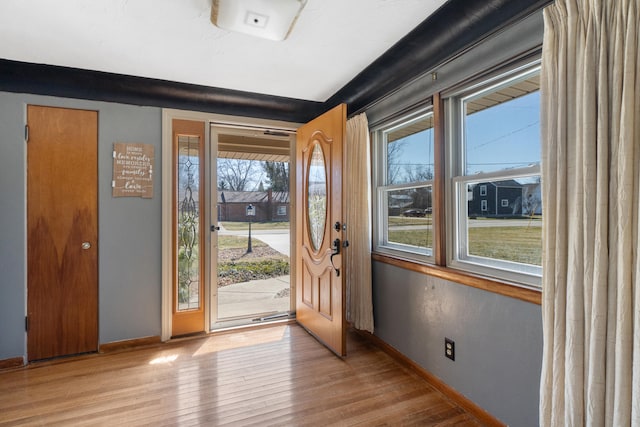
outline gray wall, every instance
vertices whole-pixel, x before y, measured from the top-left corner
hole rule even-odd
[[[377,262],[373,265],[375,334],[408,357],[499,419],[512,426],[538,426],[539,384],[542,356],[542,323],[540,306]],[[470,78],[516,58],[526,64],[539,54],[543,36],[543,23],[542,12],[537,12],[522,21],[483,41],[462,55],[432,70],[425,70],[425,74],[368,108],[366,112],[370,124],[374,127],[400,112],[426,102],[430,95],[438,91],[455,91],[455,87]],[[452,361],[444,357],[444,337],[454,339],[456,346],[456,361]],[[431,71],[437,72],[437,81],[432,78]]]
[[[0,216],[0,360],[26,355],[26,338],[24,330],[24,319],[26,311],[26,147],[24,140],[25,111],[28,104],[95,110],[99,113],[99,343],[104,343],[135,338],[160,335],[161,331],[161,112],[159,108],[139,107],[110,103],[86,101],[0,92],[0,198],[3,210]],[[111,198],[112,148],[113,142],[132,142],[154,144],[155,151],[154,198]]]
[[[511,426],[538,426],[539,383],[542,357],[542,327],[540,306],[455,283],[439,279],[378,262],[373,263],[373,286],[375,334],[408,357],[499,419]],[[456,359],[452,361],[444,357],[444,337],[455,340]]]

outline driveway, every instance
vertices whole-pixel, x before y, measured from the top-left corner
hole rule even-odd
[[[288,229],[276,229],[272,230],[252,230],[252,239],[257,239],[263,242],[279,252],[287,256],[290,256],[290,233]],[[238,230],[236,231],[226,230],[222,225],[218,233],[221,235],[230,235],[248,237],[248,230]]]

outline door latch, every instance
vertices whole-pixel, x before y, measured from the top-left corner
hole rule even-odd
[[[334,225],[334,229],[339,232],[340,231],[346,231],[347,227],[346,223],[342,223],[342,224],[338,221],[336,221]]]
[[[340,271],[339,269],[335,267],[335,265],[333,261],[334,256],[339,255],[340,253],[341,244],[340,239],[336,238],[333,242],[333,251],[330,257],[330,261],[332,266],[336,273],[336,277],[340,275]]]

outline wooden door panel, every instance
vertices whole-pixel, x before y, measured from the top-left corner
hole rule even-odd
[[[298,207],[296,221],[296,240],[299,246],[296,257],[296,320],[320,341],[339,356],[346,356],[346,342],[345,289],[344,274],[340,272],[341,254],[332,256],[334,250],[333,243],[336,238],[341,243],[343,233],[341,225],[343,220],[342,205],[342,156],[346,122],[346,105],[340,105],[298,129],[296,151],[296,167],[297,179],[296,202]],[[310,219],[309,211],[318,211],[318,205],[327,209],[323,224],[319,218],[323,215],[315,215],[314,219]],[[320,197],[320,203],[315,199],[309,197]],[[309,190],[313,185],[314,191]],[[337,222],[340,226],[334,227]]]
[[[333,317],[332,312],[332,302],[333,300],[332,295],[331,276],[333,272],[332,270],[325,270],[324,274],[318,278],[318,282],[319,304],[317,309],[319,313],[329,320],[332,320]]]
[[[59,291],[59,283],[58,252],[47,222],[42,218],[37,218],[35,226],[29,223],[28,248],[28,269],[27,273],[28,281],[28,313],[30,326],[28,333],[28,360],[36,360],[62,354],[62,333],[61,320],[58,313],[52,310],[42,310],[41,305],[46,301],[57,307],[61,306]],[[36,260],[56,260],[56,262],[33,262]],[[39,242],[40,244],[31,244],[31,242]]]
[[[304,269],[302,273],[301,295],[301,302],[311,308],[314,308],[313,301],[314,303],[312,279],[313,279],[308,269]]]
[[[35,106],[28,106],[27,117],[29,127],[27,189],[27,232],[28,316],[29,320],[28,343],[28,359],[33,360],[96,351],[98,344],[98,275],[97,174],[97,112]],[[85,241],[90,247],[82,249]]]

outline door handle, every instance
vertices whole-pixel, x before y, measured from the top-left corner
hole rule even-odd
[[[81,246],[83,250],[87,250],[91,248],[91,243],[87,241],[83,242]]]
[[[332,246],[333,251],[330,257],[330,262],[332,266],[336,273],[336,277],[340,275],[340,271],[339,269],[335,267],[335,265],[333,261],[334,256],[339,255],[340,251],[341,243],[339,238],[336,238],[333,242],[333,248]]]

